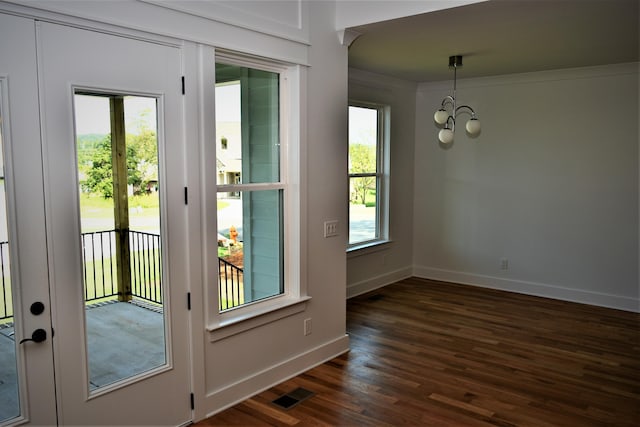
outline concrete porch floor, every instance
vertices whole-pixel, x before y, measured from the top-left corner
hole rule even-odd
[[[147,371],[166,363],[163,320],[161,310],[128,303],[113,303],[88,306],[86,312],[90,386],[92,390]],[[0,422],[19,415],[19,405],[15,356],[15,339],[13,327],[0,327]]]

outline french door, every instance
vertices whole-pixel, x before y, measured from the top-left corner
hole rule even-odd
[[[44,213],[43,178],[39,124],[38,93],[34,24],[32,20],[0,14],[0,135],[2,168],[0,204],[0,235],[2,279],[0,293],[1,304],[0,319],[0,378],[0,423],[15,423],[27,420],[36,425],[48,425],[56,423],[56,412],[51,319],[51,309],[49,298],[46,235]],[[47,335],[46,339],[39,343],[29,341],[19,344],[20,340],[27,339],[35,330],[44,330]],[[30,306],[39,302],[45,309],[39,314],[32,314]]]
[[[13,174],[7,181],[9,234],[18,249],[11,249],[15,311],[15,358],[19,409],[14,422],[23,418],[35,424],[85,425],[92,424],[127,425],[181,425],[191,420],[186,264],[186,210],[183,197],[185,175],[181,83],[181,52],[179,47],[26,19],[1,15],[0,82],[5,81],[10,138],[5,138],[5,153],[11,154],[6,168]],[[15,37],[6,42],[5,21],[20,28],[27,38]],[[20,52],[28,64],[18,64],[13,52]],[[32,314],[35,301],[44,307],[41,314]],[[19,112],[12,102],[32,103]],[[23,77],[32,81],[18,84]]]

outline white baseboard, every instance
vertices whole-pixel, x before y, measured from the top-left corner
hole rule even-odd
[[[406,267],[386,274],[352,284],[347,284],[347,298],[351,298],[355,296],[360,295],[412,276],[413,275],[413,271],[412,267]]]
[[[192,420],[195,422],[220,412],[257,394],[338,356],[349,350],[349,335],[345,335],[287,360],[230,385],[208,393],[205,399],[206,409],[201,412],[207,415],[197,420]]]
[[[421,278],[444,281],[501,290],[561,300],[581,303],[633,312],[640,312],[640,299],[609,294],[594,292],[539,283],[495,277],[422,266],[414,266],[413,275]]]

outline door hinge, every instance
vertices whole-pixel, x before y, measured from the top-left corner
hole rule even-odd
[[[191,294],[189,291],[187,294],[187,306],[188,310],[191,310]]]
[[[194,395],[192,392],[190,395],[190,400],[191,410],[194,410],[195,408],[195,400]]]
[[[185,77],[183,76],[182,75],[181,80],[182,93],[184,96],[186,92],[185,89]]]
[[[188,188],[186,187],[184,187],[184,201],[185,205],[188,205]]]

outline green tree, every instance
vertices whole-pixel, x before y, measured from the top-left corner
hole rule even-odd
[[[349,171],[351,174],[366,173],[376,173],[376,157],[375,146],[360,144],[349,144]],[[367,177],[351,178],[351,185],[354,197],[354,202],[359,202],[366,205],[366,197],[368,192],[375,189],[376,178],[372,175]]]
[[[134,194],[139,194],[148,192],[149,181],[157,181],[157,145],[155,131],[148,129],[141,129],[139,134],[126,134],[126,142],[127,184],[132,185]],[[84,168],[85,180],[83,184],[83,189],[88,192],[97,193],[106,198],[113,198],[113,179],[111,135],[107,135],[93,150],[89,167]]]
[[[134,194],[148,193],[149,182],[158,180],[158,166],[157,139],[155,131],[145,127],[143,127],[137,135],[127,134],[126,138],[127,150],[128,183],[134,187]]]
[[[101,194],[105,199],[113,197],[113,177],[112,162],[111,139],[111,135],[107,135],[95,148],[91,156],[90,166],[85,169],[86,178],[82,185],[84,190],[88,192]]]

